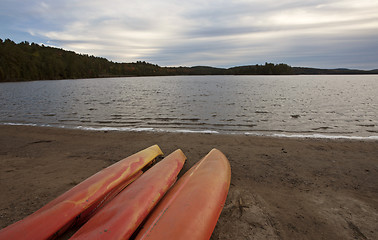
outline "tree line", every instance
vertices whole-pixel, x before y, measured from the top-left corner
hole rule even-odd
[[[202,66],[188,67],[163,67],[143,61],[139,61],[131,63],[119,63],[110,61],[104,58],[75,53],[75,52],[28,42],[27,41],[16,43],[9,39],[4,40],[0,39],[0,82],[11,81],[45,80],[66,79],[91,78],[108,77],[135,76],[157,76],[180,75],[251,75],[306,74],[306,72],[313,72],[316,74],[321,74],[315,69],[299,68],[295,68],[285,64],[281,64],[265,63],[265,65],[255,65],[234,67],[226,69]]]

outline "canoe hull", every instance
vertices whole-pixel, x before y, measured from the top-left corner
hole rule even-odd
[[[127,239],[131,237],[134,232],[153,208],[175,182],[178,174],[182,168],[186,158],[180,149],[169,155],[146,172],[139,178],[115,197],[115,198],[95,215],[80,229],[72,236],[71,240],[88,239]]]
[[[118,194],[124,188],[134,180],[140,176],[142,168],[151,163],[158,155],[163,155],[160,149],[156,144],[120,161],[102,170],[66,192],[29,216],[1,230],[0,231],[0,239],[53,239],[62,233],[75,223],[80,223],[84,221]]]
[[[231,171],[229,163],[227,159],[219,150],[214,149],[187,172],[172,188],[153,211],[135,239],[163,239],[167,240],[174,239],[209,239],[211,236],[224,205],[227,195],[230,183],[231,175]]]

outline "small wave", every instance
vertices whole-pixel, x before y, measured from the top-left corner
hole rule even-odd
[[[44,116],[56,116],[56,113],[46,113],[44,114],[42,115]]]
[[[94,127],[77,126],[75,129],[91,131],[117,131],[138,132],[162,132],[183,133],[200,133],[213,134],[217,134],[220,132],[213,130],[199,130],[179,129],[167,129],[147,128],[142,128],[122,127]]]
[[[7,123],[1,123],[1,125],[18,126],[39,126],[39,125],[31,123],[9,123],[5,122]]]
[[[331,128],[333,127],[325,127],[327,126],[323,127],[312,128],[312,130],[316,131],[321,130],[333,129]]]
[[[305,134],[290,134],[274,133],[276,134],[272,134],[269,136],[276,137],[295,138],[306,138],[325,139],[339,139],[358,140],[378,140],[378,136],[369,136],[365,137],[359,136],[352,136],[338,135],[334,135],[314,134],[309,135]]]
[[[154,128],[139,128],[121,127],[92,127],[80,126],[76,126],[78,127],[74,127],[74,129],[84,130],[91,131],[126,131],[141,132],[150,131],[154,131]]]
[[[365,130],[368,132],[374,133],[378,133],[378,130]]]
[[[121,120],[123,118],[121,117],[111,117],[112,120]]]
[[[75,119],[58,119],[59,122],[77,122],[77,120]]]
[[[129,125],[133,125],[141,123],[143,121],[139,121],[135,120],[136,121],[112,121],[113,124],[123,125],[121,124]]]
[[[257,125],[253,124],[234,124],[218,123],[215,123],[211,124],[207,124],[208,126],[221,128],[232,127],[253,127]]]
[[[375,124],[360,124],[356,126],[367,127],[375,127]]]
[[[219,132],[214,130],[191,130],[183,129],[180,129],[176,130],[164,130],[165,132],[169,132],[186,133],[198,133],[215,134],[219,134]]]
[[[144,124],[156,126],[169,126],[173,127],[184,126],[199,126],[206,125],[205,123],[199,122],[192,122],[188,123],[184,122],[148,122]]]
[[[199,118],[183,118],[180,120],[186,121],[197,122],[202,119]]]
[[[100,120],[98,121],[94,121],[95,123],[104,124],[110,124],[114,122],[111,120]]]
[[[179,120],[177,118],[163,117],[157,117],[159,118],[154,118],[154,120],[158,121],[162,121],[167,122],[165,121],[170,121]]]

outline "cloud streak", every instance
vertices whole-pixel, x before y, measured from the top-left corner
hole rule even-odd
[[[366,0],[313,0],[307,1],[285,0],[280,1],[266,0],[262,1],[250,0],[175,1],[171,0],[157,1],[148,0],[142,1],[125,1],[115,0],[106,2],[98,0],[86,1],[20,0],[3,0],[4,6],[0,12],[0,19],[5,26],[2,38],[10,37],[20,41],[30,39],[42,43],[78,52],[102,56],[114,61],[125,62],[144,60],[164,66],[179,66],[208,65],[224,67],[261,63],[266,61],[287,63],[296,66],[331,67],[344,67],[370,69],[378,67],[378,7],[378,2]]]

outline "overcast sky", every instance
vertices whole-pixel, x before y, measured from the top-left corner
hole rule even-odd
[[[262,64],[266,62],[285,63],[294,66],[305,66],[327,68],[337,68],[342,67],[364,69],[378,69],[378,0],[221,0],[145,0],[141,1],[131,0],[0,0],[0,38],[4,39],[8,38],[16,42],[25,41],[34,42],[86,54],[104,57],[110,60],[120,62],[146,61],[163,66],[187,66],[204,65],[222,67],[229,67],[239,65]]]

